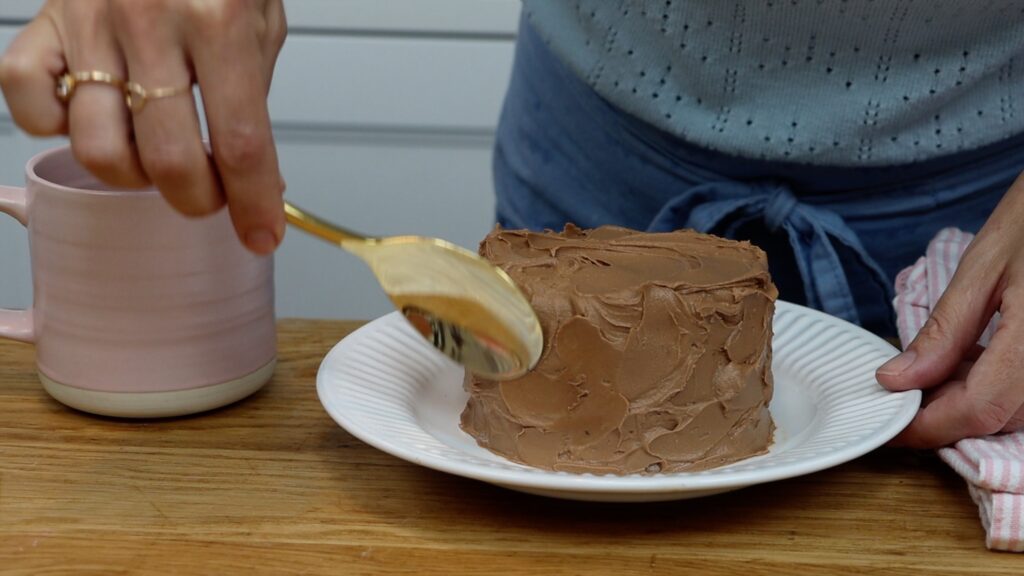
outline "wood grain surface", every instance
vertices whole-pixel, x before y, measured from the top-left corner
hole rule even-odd
[[[274,380],[260,393],[236,405],[195,417],[143,422],[97,418],[66,409],[46,396],[35,378],[32,346],[0,342],[0,574],[40,574],[498,574],[504,576],[548,574],[772,574],[1023,574],[1024,557],[986,551],[977,512],[962,481],[931,454],[886,449],[825,472],[703,499],[657,504],[589,504],[528,496],[408,464],[362,444],[332,422],[318,403],[314,382],[318,364],[329,348],[355,327],[356,323],[288,320],[280,323],[280,362]]]

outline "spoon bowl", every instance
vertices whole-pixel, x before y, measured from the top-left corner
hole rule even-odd
[[[481,377],[496,380],[507,380],[519,377],[535,366],[541,355],[543,339],[539,321],[528,301],[507,274],[475,253],[440,239],[412,236],[377,238],[367,237],[316,217],[287,202],[284,211],[290,224],[341,247],[359,257],[369,265],[384,291],[417,331],[443,353]]]

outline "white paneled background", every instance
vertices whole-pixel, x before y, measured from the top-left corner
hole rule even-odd
[[[519,0],[286,0],[290,33],[279,60],[269,104],[290,200],[332,219],[371,234],[417,234],[439,236],[473,249],[493,224],[494,200],[489,165],[494,131],[511,66]],[[278,316],[369,319],[391,309],[368,270],[354,257],[292,229],[275,257]],[[14,220],[0,216],[0,307],[25,307],[31,304],[31,283],[24,231]],[[24,162],[37,151],[59,144],[60,140],[40,141],[22,135],[12,123],[5,106],[0,103],[0,184],[22,184]],[[0,4],[0,47],[5,47],[42,2],[38,0],[3,0]]]

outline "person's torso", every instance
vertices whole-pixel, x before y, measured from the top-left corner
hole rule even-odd
[[[965,1],[961,0],[785,0],[758,2],[707,0],[580,0],[574,2],[523,0],[527,17],[560,57],[603,97],[636,117],[696,144],[739,156],[833,165],[881,165],[916,161],[978,147],[1024,132],[1024,4],[1010,0]]]

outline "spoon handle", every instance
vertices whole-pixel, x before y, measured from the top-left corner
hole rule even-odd
[[[332,243],[342,245],[347,241],[366,241],[366,237],[308,213],[285,200],[284,206],[286,218],[289,223],[298,227],[305,231]]]

